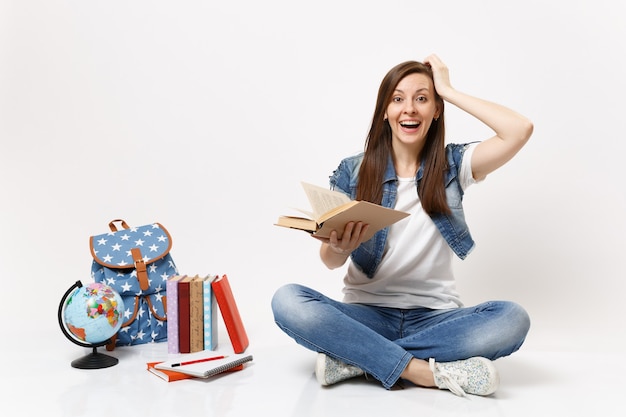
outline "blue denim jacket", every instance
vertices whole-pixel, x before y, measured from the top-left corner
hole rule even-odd
[[[438,214],[430,216],[450,247],[460,259],[465,259],[475,245],[466,223],[462,205],[463,192],[458,175],[464,151],[468,144],[450,144],[445,147],[449,166],[445,176],[445,190],[448,204],[451,210],[451,214]],[[382,258],[389,228],[385,228],[375,234],[373,238],[361,244],[351,255],[352,260],[369,278],[373,277]],[[338,167],[330,177],[330,188],[343,192],[355,200],[358,176],[358,172],[363,158],[363,153],[343,159]],[[395,207],[397,191],[397,177],[393,163],[390,158],[384,177],[382,205],[386,207]],[[423,175],[422,163],[419,168],[416,177],[416,187],[418,187]]]

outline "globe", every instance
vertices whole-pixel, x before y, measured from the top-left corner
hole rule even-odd
[[[59,323],[63,332],[68,339],[79,346],[93,348],[93,353],[71,363],[74,368],[93,369],[111,366],[117,364],[117,359],[110,356],[98,353],[96,347],[104,345],[118,332],[122,325],[124,306],[121,296],[111,287],[101,283],[91,283],[85,286],[78,280],[65,294],[61,301],[58,312]]]

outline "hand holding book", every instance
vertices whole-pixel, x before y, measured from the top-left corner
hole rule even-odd
[[[369,225],[360,221],[358,222],[348,222],[345,227],[343,233],[335,233],[331,232],[328,238],[312,234],[313,237],[320,241],[329,245],[329,250],[335,254],[346,256],[356,249],[361,243],[365,242],[368,235]],[[341,235],[341,239],[337,238]]]
[[[309,215],[309,218],[294,216],[280,216],[276,225],[305,231],[319,238],[330,238],[331,231],[335,230],[337,234],[337,239],[341,239],[347,224],[351,222],[360,222],[369,226],[362,241],[367,241],[378,231],[396,222],[409,215],[408,213],[381,206],[370,202],[350,200],[347,196],[339,192],[327,189],[303,182],[302,185],[306,193],[313,211],[312,213],[302,212]]]

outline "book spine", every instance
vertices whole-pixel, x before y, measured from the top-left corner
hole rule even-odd
[[[190,285],[189,280],[186,278],[179,282],[178,289],[178,305],[179,321],[178,325],[179,329],[179,353],[190,353]]]
[[[190,352],[192,353],[204,350],[203,323],[203,284],[202,280],[199,276],[195,276],[193,280],[190,283]]]
[[[227,275],[223,275],[212,282],[212,287],[230,339],[235,353],[241,353],[245,351],[249,344],[247,334],[244,326],[231,288],[228,279]]]
[[[207,276],[203,281],[203,303],[204,347],[208,350],[216,350],[218,342],[217,323],[217,306],[213,292],[211,288],[211,284],[215,276]]]
[[[166,283],[167,304],[167,310],[166,314],[167,320],[167,333],[168,353],[173,354],[179,353],[178,317],[178,282],[180,276],[175,275],[170,277]]]
[[[162,379],[168,382],[172,382],[187,379],[196,378],[192,375],[183,373],[169,370],[158,369],[154,367],[161,362],[148,362],[147,367],[148,371]]]

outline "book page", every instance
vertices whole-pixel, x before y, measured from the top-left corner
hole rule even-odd
[[[311,184],[303,182],[301,183],[307,196],[313,212],[314,218],[316,219],[327,212],[335,208],[351,201],[350,198],[343,193],[328,189]]]

